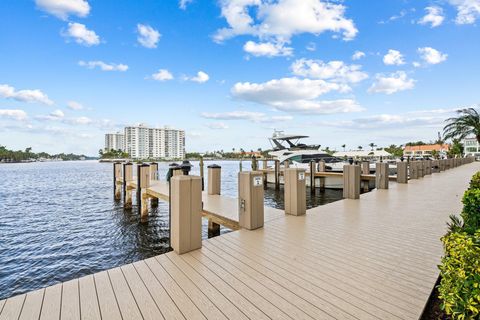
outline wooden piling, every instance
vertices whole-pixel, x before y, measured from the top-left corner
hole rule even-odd
[[[133,164],[131,163],[125,163],[123,166],[123,172],[124,194],[124,208],[129,209],[133,208],[132,207],[132,190],[130,186],[128,184],[133,181]]]
[[[257,171],[248,171],[246,172],[240,172],[238,175],[239,186],[238,195],[239,193],[238,200],[239,223],[240,227],[251,230],[263,227],[264,221],[264,190],[262,186],[262,173]]]
[[[397,162],[397,183],[399,183],[403,184],[408,183],[408,164],[409,163],[401,161],[403,162]]]
[[[122,185],[121,178],[123,181],[122,176],[122,164],[119,162],[115,162],[113,166],[113,172],[114,192],[114,199],[117,200],[121,200],[122,192],[121,187]]]
[[[154,162],[150,163],[150,179],[154,181],[159,180],[158,171],[158,163]]]
[[[383,162],[379,162],[377,163],[376,164],[376,170],[375,174],[376,178],[375,181],[377,190],[378,189],[388,189],[389,185],[389,167],[388,163]]]
[[[361,164],[361,170],[363,175],[369,175],[370,173],[370,162],[368,161],[362,161]]]
[[[148,215],[148,198],[146,190],[150,185],[150,169],[148,164],[142,164],[137,166],[137,203],[140,215],[143,219]]]
[[[274,163],[274,173],[275,177],[274,178],[275,186],[275,190],[279,190],[280,188],[280,162],[279,160],[275,160]]]
[[[201,181],[202,191],[204,191],[204,165],[203,156],[200,156],[199,164],[200,172]]]
[[[298,216],[306,214],[306,189],[305,170],[298,168],[289,168],[284,170],[284,191],[285,213]]]
[[[311,194],[315,194],[315,189],[316,187],[315,182],[316,164],[314,160],[311,160],[310,163],[310,184],[310,190]]]
[[[318,172],[325,172],[326,170],[326,165],[325,161],[321,160],[319,161],[318,162]],[[320,177],[319,180],[319,187],[321,192],[324,192],[325,190],[325,177]]]
[[[359,199],[360,195],[361,171],[360,165],[344,165],[343,170],[343,197],[347,199]]]
[[[409,166],[409,175],[410,179],[418,179],[418,162],[416,161],[410,161]]]
[[[220,195],[221,193],[221,166],[214,164],[207,166],[208,170],[208,194],[211,195]]]
[[[201,221],[202,213],[202,203],[201,180],[199,176],[190,176],[179,175],[171,178],[171,194],[170,198],[171,214],[171,246],[177,254],[183,254],[201,248],[202,244],[202,225]]]

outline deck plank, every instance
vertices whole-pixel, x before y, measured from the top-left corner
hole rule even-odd
[[[60,283],[53,286],[46,288],[45,292],[41,311],[40,320],[56,320],[60,319],[61,310],[62,290],[63,283]]]
[[[135,268],[151,295],[157,305],[162,313],[165,319],[174,319],[176,320],[185,318],[178,308],[175,303],[165,290],[161,283],[156,279],[154,275],[145,263],[144,261],[138,261],[133,264]]]
[[[80,300],[81,320],[101,320],[100,310],[98,302],[98,298],[93,275],[89,275],[79,279],[79,290]]]
[[[0,315],[2,312],[3,308],[6,301],[7,300],[0,300]]]
[[[21,313],[22,309],[26,296],[26,294],[21,294],[23,295],[18,295],[10,298],[5,301],[3,307],[2,311],[0,315],[0,320],[7,320],[18,319]]]
[[[101,317],[102,319],[121,320],[122,318],[118,304],[107,271],[103,271],[94,275],[95,284],[99,303]]]
[[[145,260],[145,262],[148,266],[157,279],[164,287],[172,299],[185,317],[187,319],[207,319],[204,315],[199,309],[186,294],[182,289],[163,268],[157,261],[155,258],[150,258]]]
[[[80,320],[80,299],[79,290],[78,279],[74,279],[63,283],[62,293],[61,316],[61,320]]]
[[[143,319],[150,320],[156,320],[164,318],[150,294],[132,264],[124,266],[121,269],[136,302],[141,312]]]
[[[39,318],[43,300],[45,289],[38,290],[27,293],[26,297],[19,320],[24,320],[37,319]],[[1,311],[1,306],[0,309]]]
[[[125,320],[129,319],[136,320],[141,320],[142,316],[134,297],[120,268],[108,269],[108,273],[115,295],[117,299],[119,308],[121,312],[122,318]]]

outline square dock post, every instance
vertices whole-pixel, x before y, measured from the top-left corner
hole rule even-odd
[[[375,178],[376,184],[376,188],[379,189],[388,189],[389,185],[389,167],[388,163],[382,162],[377,162],[376,165],[376,174],[375,172],[376,180]]]
[[[201,177],[195,176],[178,175],[171,178],[171,198],[170,202],[171,210],[171,245],[174,251],[178,254],[183,254],[201,248],[202,244],[202,202]]]
[[[208,174],[208,194],[211,195],[220,195],[221,193],[221,166],[214,164],[207,166]]]
[[[347,199],[359,199],[360,195],[361,171],[360,165],[344,165],[343,170],[343,197]]]
[[[148,196],[145,190],[150,187],[150,169],[148,164],[143,164],[138,166],[137,167],[137,203],[139,207],[139,212],[142,218],[148,217]]]
[[[401,183],[403,184],[408,183],[408,164],[407,162],[401,161],[402,162],[397,162],[397,183]]]
[[[284,171],[284,191],[285,213],[298,216],[306,214],[306,189],[305,170],[300,168],[289,168]]]
[[[114,199],[116,200],[120,200],[121,198],[121,193],[122,193],[121,189],[122,181],[121,183],[122,177],[122,164],[119,162],[115,162],[113,168],[114,192]]]
[[[131,163],[127,163],[123,165],[124,181],[124,208],[131,209],[132,207],[132,192],[131,187],[128,186],[129,183],[133,181],[133,164]]]
[[[238,202],[239,223],[240,227],[251,230],[263,227],[264,223],[264,192],[262,180],[262,173],[257,171],[248,171],[244,172],[240,172],[238,176],[239,181],[238,198],[239,204]]]

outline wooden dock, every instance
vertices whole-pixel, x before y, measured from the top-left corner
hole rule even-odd
[[[439,274],[437,267],[443,251],[439,238],[445,233],[448,215],[461,210],[461,197],[472,175],[480,169],[480,163],[471,163],[450,170],[411,181],[407,184],[393,184],[389,190],[376,190],[362,195],[360,200],[344,200],[311,209],[303,216],[281,215],[266,222],[263,228],[252,231],[243,229],[204,241],[201,249],[181,255],[172,252],[152,258],[62,283],[46,288],[0,301],[0,320],[29,319],[281,319],[419,319]]]

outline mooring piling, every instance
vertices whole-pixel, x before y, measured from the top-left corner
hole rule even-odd
[[[306,187],[305,170],[300,168],[289,168],[284,170],[284,193],[285,213],[288,214],[297,216],[306,214]]]
[[[238,199],[239,223],[240,227],[251,230],[263,227],[264,223],[264,192],[262,180],[262,173],[257,171],[248,171],[238,173],[238,192],[239,196]]]
[[[361,173],[361,169],[359,165],[349,164],[351,165],[344,165],[343,170],[343,197],[347,199],[359,199],[360,195]]]

